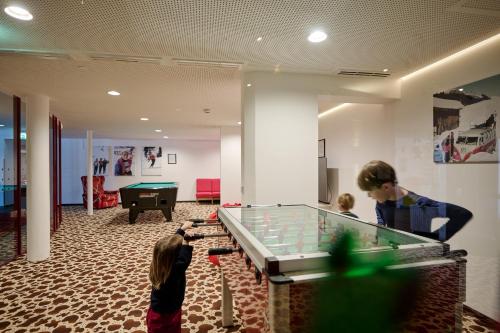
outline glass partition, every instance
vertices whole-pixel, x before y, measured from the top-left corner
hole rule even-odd
[[[1,166],[0,203],[0,265],[12,260],[17,255],[17,229],[14,206],[14,195],[16,182],[15,173],[15,163],[13,127],[13,97],[0,92],[0,162]]]

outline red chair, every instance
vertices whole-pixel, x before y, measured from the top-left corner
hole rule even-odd
[[[212,204],[214,199],[216,200],[220,200],[220,178],[214,178],[216,179],[212,179]]]
[[[93,208],[98,209],[113,207],[116,207],[118,204],[118,191],[105,191],[104,188],[105,176],[93,176]],[[87,207],[87,176],[82,176],[81,178],[83,189],[83,204],[86,209]]]
[[[213,202],[212,195],[212,179],[196,179],[196,201],[203,200],[212,200]]]

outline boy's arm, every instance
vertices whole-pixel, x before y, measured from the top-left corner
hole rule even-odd
[[[470,211],[462,207],[453,204],[445,203],[444,205],[445,213],[445,217],[449,218],[448,222],[439,228],[437,231],[440,241],[447,241],[455,234],[464,227],[467,222],[472,219],[473,215]]]
[[[465,225],[474,215],[468,210],[462,207],[456,205],[443,202],[439,202],[426,198],[419,203],[420,208],[414,211],[412,215],[412,223],[413,233],[426,237],[442,241],[447,241]],[[437,217],[448,218],[447,222],[434,232],[430,231],[432,219]]]
[[[386,226],[386,223],[383,218],[383,215],[381,209],[377,206],[376,205],[376,210],[377,224]]]

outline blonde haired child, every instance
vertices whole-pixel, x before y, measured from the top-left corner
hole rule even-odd
[[[354,198],[350,193],[343,193],[337,198],[337,202],[338,208],[340,213],[351,217],[358,218],[358,216],[350,212],[350,211],[354,206],[355,199]]]
[[[193,248],[184,238],[185,230],[192,228],[192,222],[185,222],[176,232],[175,234],[158,240],[153,251],[153,258],[151,263],[149,277],[152,285],[151,298],[151,302],[146,318],[148,333],[166,332],[181,333],[181,323],[182,305],[184,298],[186,283],[186,271],[191,261]]]

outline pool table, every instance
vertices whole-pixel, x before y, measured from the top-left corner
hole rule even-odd
[[[129,223],[134,224],[138,215],[138,214],[146,210],[161,210],[167,221],[172,221],[172,212],[175,208],[176,198],[177,198],[178,184],[175,182],[142,182],[120,188],[121,203],[123,208],[129,208]]]

